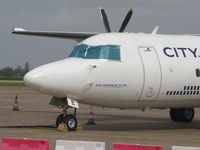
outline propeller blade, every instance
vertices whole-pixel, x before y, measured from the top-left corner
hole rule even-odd
[[[100,11],[101,17],[103,21],[105,28],[107,32],[111,32],[110,26],[108,20],[104,9],[102,8],[100,8]]]
[[[123,32],[125,29],[128,23],[129,22],[133,12],[133,9],[130,9],[127,14],[123,22],[119,31],[119,32]]]

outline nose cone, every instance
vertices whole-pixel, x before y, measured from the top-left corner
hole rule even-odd
[[[45,74],[44,72],[41,68],[37,68],[27,73],[24,77],[24,81],[25,85],[26,85],[35,89],[40,88],[41,88],[44,83],[43,82],[45,78]]]
[[[43,93],[58,97],[65,97],[70,95],[72,96],[80,94],[83,92],[85,85],[85,81],[83,77],[85,77],[88,73],[88,69],[87,71],[88,64],[81,63],[80,60],[72,59],[67,59],[44,65],[39,67],[27,73],[24,77],[24,83],[29,87],[33,88],[33,89]]]

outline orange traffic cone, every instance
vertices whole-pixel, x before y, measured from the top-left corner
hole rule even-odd
[[[90,107],[89,118],[87,124],[88,125],[95,125],[94,116],[93,118],[94,115],[92,107],[92,104]]]
[[[19,111],[18,99],[17,95],[16,95],[13,108],[13,111]]]

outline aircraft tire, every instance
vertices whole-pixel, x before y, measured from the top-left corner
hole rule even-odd
[[[185,122],[191,122],[193,120],[195,112],[194,113],[194,108],[183,108],[182,112],[183,110],[182,117],[182,121]]]
[[[170,111],[170,117],[172,121],[178,121],[177,110],[176,108],[171,108]]]
[[[170,110],[170,114],[171,120],[178,122],[191,122],[193,120],[194,116],[194,108],[171,108]]]
[[[75,131],[77,127],[77,120],[75,116],[71,114],[66,115],[63,119],[63,121],[67,126],[69,131]]]
[[[58,127],[60,123],[62,123],[63,122],[64,114],[61,114],[57,117],[56,122],[56,127]]]

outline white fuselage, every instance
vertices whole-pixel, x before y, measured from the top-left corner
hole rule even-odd
[[[85,40],[81,43],[94,46],[99,45],[120,45],[121,60],[91,59],[75,58],[71,57],[60,61],[41,66],[31,71],[25,76],[24,80],[27,85],[41,92],[57,97],[69,97],[75,99],[79,102],[89,104],[108,107],[125,108],[159,108],[182,107],[200,107],[200,77],[196,77],[196,69],[200,68],[200,37],[194,36],[157,35],[145,34],[123,33],[109,33],[94,36]]]

